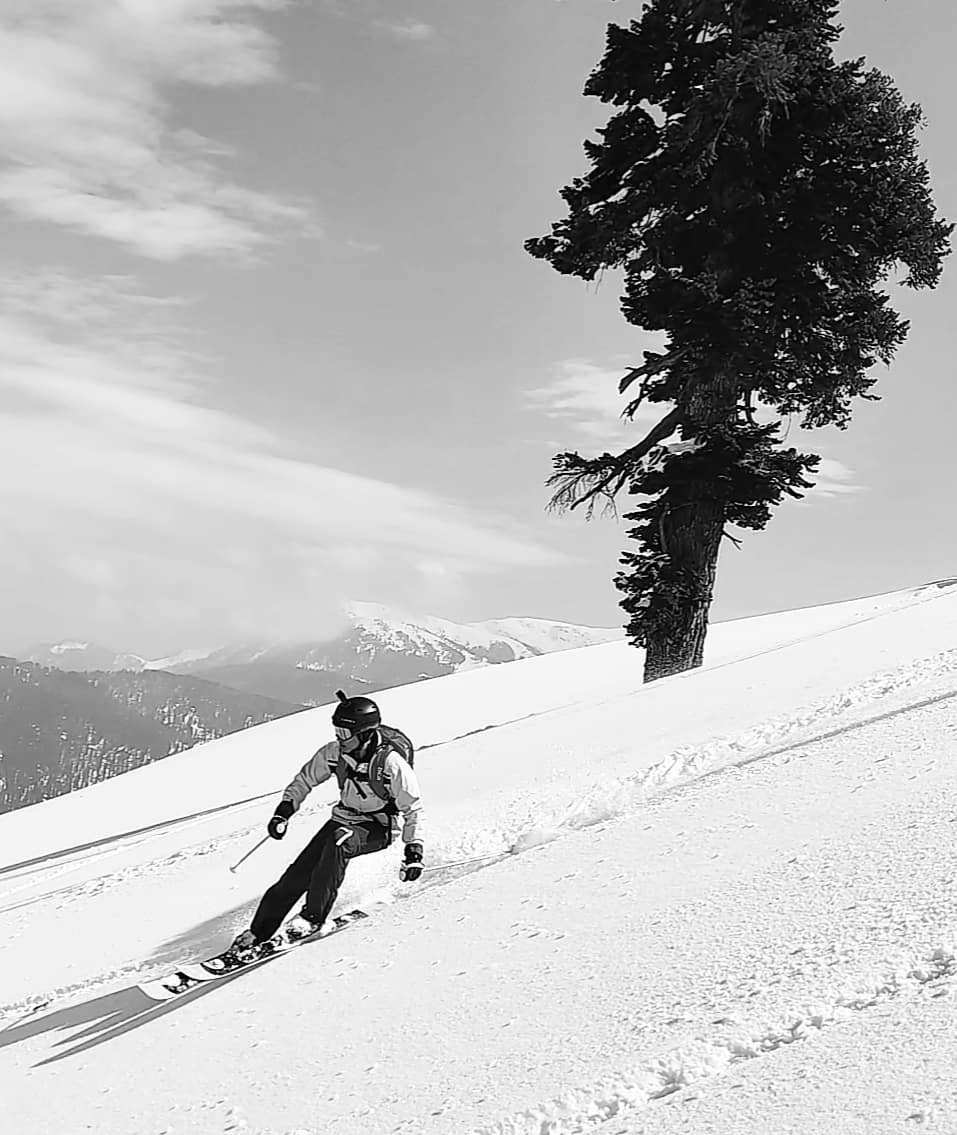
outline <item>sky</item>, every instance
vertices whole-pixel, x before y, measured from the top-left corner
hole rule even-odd
[[[621,318],[613,279],[592,287],[557,274],[521,247],[563,214],[557,190],[586,169],[581,143],[606,117],[581,88],[602,54],[606,24],[636,17],[642,5],[626,0],[489,0],[480,6],[417,0],[0,0],[0,233],[6,253],[0,280],[0,438],[7,473],[0,501],[0,652],[14,653],[35,641],[81,639],[153,655],[240,638],[316,636],[334,627],[343,600],[375,601],[463,621],[519,615],[612,626],[622,621],[612,578],[627,541],[622,520],[551,515],[545,482],[555,451],[626,446],[648,422],[622,425],[616,383],[648,340]],[[719,619],[880,591],[955,574],[957,539],[950,513],[953,327],[952,269],[934,294],[899,292],[912,336],[878,386],[884,400],[859,405],[851,430],[788,436],[825,457],[815,494],[779,510],[768,529],[722,551],[713,617]],[[922,140],[942,215],[957,218],[957,168],[949,141],[955,103],[947,48],[957,30],[957,11],[942,0],[847,0],[841,49],[888,71],[928,117]]]
[[[384,691],[383,710],[415,738],[428,830],[422,879],[399,882],[400,847],[350,863],[333,914],[361,907],[370,917],[341,933],[171,1000],[159,1000],[161,979],[222,949],[249,921],[262,894],[323,823],[338,789],[328,781],[307,798],[282,842],[270,840],[230,871],[259,840],[278,792],[330,727],[328,707],[293,715],[202,745],[81,791],[0,817],[0,1072],[8,1130],[109,1135],[369,1135],[573,1135],[831,1135],[951,1134],[956,1128],[957,902],[950,855],[954,815],[957,589],[951,586],[723,624],[708,639],[705,667],[645,686],[620,642],[480,669]],[[49,928],[68,919],[69,942]]]

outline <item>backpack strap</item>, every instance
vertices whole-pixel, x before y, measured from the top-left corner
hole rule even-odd
[[[363,785],[367,783],[372,792],[385,803],[382,811],[390,815],[396,815],[398,811],[392,791],[391,780],[386,770],[386,763],[390,754],[394,753],[411,763],[410,756],[403,751],[404,745],[381,729],[379,730],[380,742],[370,758],[368,766],[368,773],[360,778],[356,777],[352,770],[340,755],[336,768],[337,779],[341,792],[347,780],[352,780],[361,794],[365,794]],[[400,735],[403,741],[407,741],[404,735]]]
[[[397,810],[391,788],[391,781],[386,769],[386,762],[390,754],[399,751],[386,739],[384,744],[377,749],[369,763],[368,777],[370,786],[375,794],[387,804],[385,810],[394,815]]]

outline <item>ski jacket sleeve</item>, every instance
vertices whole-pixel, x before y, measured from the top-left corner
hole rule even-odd
[[[422,820],[422,807],[418,779],[414,770],[403,757],[393,751],[387,758],[384,771],[389,790],[403,819],[402,839],[404,843],[423,842],[424,826]]]
[[[337,741],[332,741],[322,745],[303,766],[298,773],[284,790],[282,799],[293,804],[293,814],[297,811],[305,799],[312,790],[332,777],[339,757]]]

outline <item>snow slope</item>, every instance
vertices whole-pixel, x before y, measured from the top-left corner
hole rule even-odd
[[[0,865],[19,863],[98,840],[279,792],[316,748],[332,738],[329,707],[319,707],[199,746],[113,779],[4,817],[0,825]],[[618,711],[631,721],[634,695],[641,693],[641,745],[646,759],[660,759],[674,748],[705,735],[723,717],[725,700],[744,680],[740,671],[709,682],[710,709],[690,717],[682,712],[662,729],[644,724],[652,702],[661,702],[664,717],[674,700],[670,681],[642,687],[643,654],[621,641],[522,660],[522,669],[488,667],[377,693],[384,716],[408,729],[419,748],[442,745],[481,730],[569,709],[623,700]],[[881,665],[921,658],[930,643],[943,650],[953,642],[950,622],[940,618],[943,603],[957,602],[957,591],[931,586],[804,610],[750,618],[713,626],[707,642],[706,669],[749,665],[751,687],[768,673],[762,697],[740,708],[746,722],[763,722],[775,706],[788,707],[798,695],[822,697],[834,686],[860,681]],[[765,654],[804,641],[815,662],[795,687],[790,658],[764,661]],[[836,655],[830,643],[813,647],[817,635],[853,626],[861,647]],[[913,610],[913,617],[886,624],[896,612]],[[894,625],[895,635],[887,640],[885,625]]]
[[[330,798],[310,801],[282,844],[269,843],[234,875],[226,869],[259,838],[273,799],[236,804],[250,788],[277,789],[324,729],[325,710],[298,716],[305,735],[279,734],[275,722],[185,755],[110,782],[0,819],[4,862],[43,861],[0,873],[0,1076],[10,1131],[160,1133],[253,1132],[262,1135],[379,1132],[469,1135],[671,1132],[744,1133],[957,1131],[955,969],[957,914],[952,851],[957,784],[957,590],[930,588],[715,627],[706,669],[643,687],[634,657],[615,643],[453,676],[388,693],[387,714],[428,745],[417,759],[431,812],[430,866],[488,853],[489,866],[435,869],[418,886],[397,884],[398,849],[353,863],[341,896],[342,907],[363,903],[374,915],[368,922],[166,1006],[150,1006],[135,983],[220,943],[246,922],[259,894],[316,829]],[[104,842],[81,851],[64,851],[98,834]],[[189,819],[198,799],[218,811]]]

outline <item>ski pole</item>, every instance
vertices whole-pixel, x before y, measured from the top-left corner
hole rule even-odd
[[[264,844],[271,838],[268,834],[249,851],[234,865],[229,868],[230,872],[235,873],[239,866]]]
[[[508,853],[497,852],[449,863],[443,863],[432,866],[427,866],[423,868],[423,873],[446,869],[486,861]]]

